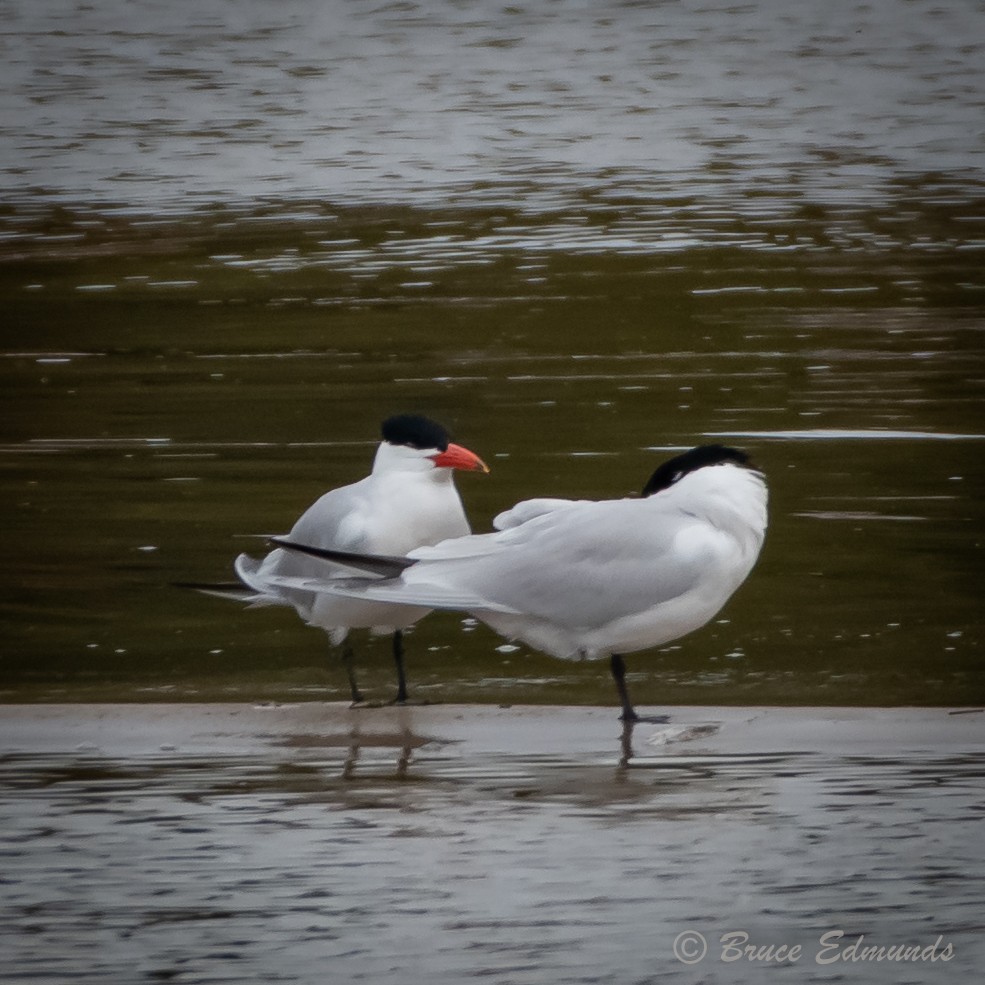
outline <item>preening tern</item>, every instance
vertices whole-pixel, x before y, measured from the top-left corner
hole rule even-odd
[[[282,548],[356,569],[371,575],[340,580],[336,567],[330,577],[306,567],[309,588],[365,603],[392,603],[468,612],[505,636],[564,659],[608,657],[626,722],[638,720],[627,692],[623,654],[666,644],[702,626],[714,617],[749,574],[759,554],[767,523],[767,492],[763,476],[749,466],[744,452],[719,445],[699,446],[660,465],[645,485],[641,497],[599,501],[544,499],[523,501],[493,520],[498,532],[457,537],[398,556],[368,557],[365,551],[341,552],[314,543],[300,535],[276,541]]]

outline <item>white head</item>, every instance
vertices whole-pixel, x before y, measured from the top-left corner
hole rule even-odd
[[[400,414],[389,418],[382,423],[382,442],[377,451],[372,472],[396,470],[415,472],[441,472],[450,477],[452,470],[488,472],[488,468],[479,457],[464,447],[450,443],[447,431],[439,424],[421,415]]]
[[[684,508],[703,515],[712,522],[733,530],[736,525],[746,527],[761,542],[767,523],[767,491],[763,476],[750,465],[748,456],[740,450],[717,444],[696,447],[664,463],[655,470],[642,492],[643,497],[673,497]]]

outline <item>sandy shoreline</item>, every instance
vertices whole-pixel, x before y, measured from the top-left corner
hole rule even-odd
[[[558,753],[576,758],[610,750],[623,731],[613,708],[538,706],[435,705],[352,709],[344,703],[303,702],[294,704],[196,703],[150,704],[52,704],[0,705],[0,752],[87,752],[115,756],[170,754],[250,754],[278,748],[330,748],[351,745],[403,748],[453,744],[462,757],[474,754],[520,755]],[[985,736],[985,710],[972,708],[844,708],[687,706],[664,709],[668,723],[639,722],[632,731],[634,750],[711,754],[814,752],[873,755],[939,752],[981,748]]]
[[[952,962],[906,967],[906,980],[917,985],[973,980],[980,970],[982,767],[985,709],[930,708],[671,707],[667,723],[640,722],[627,737],[612,707],[444,705],[350,709],[343,704],[0,704],[0,846],[4,859],[0,930],[5,982],[180,981],[189,985],[251,981],[320,985],[330,980],[455,985],[478,977],[498,985],[696,982],[690,954],[675,950],[683,934],[707,945],[701,980],[719,980],[718,940],[729,931],[748,931],[757,944],[800,945],[807,956],[790,981],[818,981],[811,956],[825,932],[874,943],[948,947]],[[762,965],[736,962],[722,979],[736,985],[759,985]],[[865,981],[888,985],[901,980],[895,964],[865,966]]]

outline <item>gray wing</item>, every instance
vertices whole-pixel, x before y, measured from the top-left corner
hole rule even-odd
[[[677,511],[648,510],[646,501],[624,500],[590,504],[553,513],[551,522],[542,521],[529,527],[529,536],[514,541],[509,550],[489,555],[458,576],[473,594],[502,606],[564,626],[596,627],[678,597],[691,590],[706,571],[712,544],[720,535],[692,517]]]
[[[493,527],[500,531],[514,528],[522,525],[535,518],[563,509],[588,503],[589,501],[578,501],[556,498],[538,498],[519,502],[514,507],[497,515],[493,520]]]
[[[469,537],[467,546],[454,541],[416,552],[422,560],[399,578],[384,582],[350,580],[343,591],[369,598],[461,610],[521,613],[570,627],[596,627],[678,597],[693,589],[716,556],[729,550],[724,533],[678,509],[662,509],[650,499],[577,504],[542,515],[500,533]]]
[[[260,561],[243,553],[235,560],[235,570],[239,578],[248,586],[265,597],[267,604],[280,603],[296,607],[303,617],[308,618],[315,599],[317,583],[337,577],[351,578],[351,569],[327,563],[300,553],[276,548]],[[366,536],[366,512],[368,505],[365,480],[327,492],[306,510],[293,526],[288,539],[313,546],[358,552],[364,548]]]

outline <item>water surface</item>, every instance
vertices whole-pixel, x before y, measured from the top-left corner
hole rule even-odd
[[[154,0],[92,6],[46,2],[8,4],[4,33],[2,181],[18,195],[187,207],[188,202],[319,196],[386,202],[523,199],[530,209],[577,198],[594,185],[611,197],[657,193],[669,181],[682,193],[729,197],[753,186],[764,194],[831,195],[837,201],[879,201],[899,173],[980,174],[985,12],[980,3],[794,2],[780,11],[763,4],[605,2],[497,5],[444,1],[351,3],[290,0],[276,4],[204,0],[191,7]]]
[[[236,982],[404,981],[535,983],[759,981],[773,973],[787,980],[937,983],[970,980],[981,959],[982,714],[689,708],[670,726],[638,725],[626,739],[610,710],[475,708],[359,710],[310,703],[300,706],[34,706],[0,721],[0,845],[4,858],[0,929],[5,982]],[[951,960],[816,963],[822,935],[841,931],[844,943],[950,948]],[[721,961],[719,937],[738,930],[760,945],[802,945],[802,959],[779,966]],[[691,966],[675,957],[674,940],[697,931],[709,942],[705,960]]]
[[[623,4],[487,8],[464,4],[197,4],[190,9],[147,1],[122,8],[16,4],[6,24],[0,171],[0,301],[4,314],[0,475],[6,534],[0,547],[3,697],[342,697],[346,686],[321,637],[286,612],[248,612],[171,589],[171,581],[228,579],[233,556],[284,530],[324,490],[364,475],[382,418],[412,409],[440,418],[494,470],[459,482],[476,530],[516,500],[541,495],[605,497],[635,494],[662,457],[705,440],[728,441],[748,449],[770,479],[772,524],[759,566],[719,620],[690,638],[629,662],[639,702],[969,703],[985,701],[982,655],[983,227],[980,5],[792,4],[778,18],[754,6]],[[451,615],[423,621],[408,646],[417,696],[442,700],[608,702],[605,667],[562,664],[517,648]],[[367,691],[386,699],[394,685],[385,644],[362,647]]]

